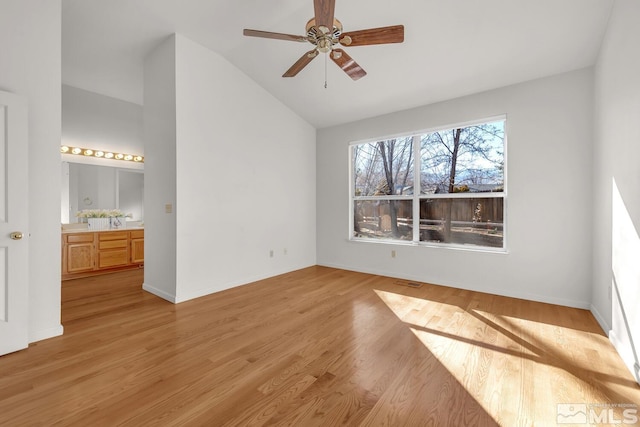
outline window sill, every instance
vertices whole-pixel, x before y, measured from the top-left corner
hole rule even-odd
[[[400,246],[419,247],[438,249],[442,249],[458,251],[503,254],[509,254],[509,250],[506,248],[502,248],[480,247],[476,246],[453,244],[421,242],[407,241],[388,239],[371,239],[352,237],[348,239],[349,242],[371,244],[376,244]]]

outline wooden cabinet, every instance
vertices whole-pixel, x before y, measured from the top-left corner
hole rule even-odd
[[[130,243],[131,263],[140,263],[140,264],[144,262],[144,230],[136,230],[130,232]]]
[[[62,276],[63,280],[132,268],[137,268],[142,266],[144,262],[144,230],[115,230],[113,231],[66,233],[62,234]]]
[[[129,262],[129,236],[130,232],[124,231],[116,231],[112,232],[95,233],[98,235],[98,269],[126,266]]]
[[[75,234],[66,236],[67,242],[65,249],[63,252],[63,260],[65,265],[63,265],[63,272],[74,273],[89,271],[93,270],[95,265],[94,256],[94,243],[95,233],[83,233],[81,234]]]

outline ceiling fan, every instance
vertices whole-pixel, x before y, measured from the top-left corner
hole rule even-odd
[[[313,49],[307,52],[284,73],[282,77],[294,77],[320,53],[328,53],[331,60],[339,66],[352,80],[357,80],[367,74],[345,51],[337,46],[358,46],[393,43],[400,43],[404,41],[404,25],[398,25],[342,33],[343,28],[341,22],[334,18],[335,0],[314,0],[314,8],[315,16],[306,23],[306,36],[301,36],[248,29],[244,29],[243,34],[247,36],[267,38],[301,42],[308,42],[314,45]]]

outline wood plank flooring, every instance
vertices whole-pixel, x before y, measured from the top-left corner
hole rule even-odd
[[[503,426],[556,425],[568,408],[557,404],[601,405],[588,408],[612,408],[616,420],[625,420],[620,404],[640,405],[640,389],[589,312],[574,309],[425,284],[415,289],[395,279],[321,267],[312,267],[183,303],[176,306],[141,290],[142,270],[63,282],[63,336],[32,344],[27,350],[0,357],[0,426],[240,426],[248,425],[331,426],[338,425],[361,426]]]

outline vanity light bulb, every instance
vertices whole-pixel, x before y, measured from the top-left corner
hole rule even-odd
[[[130,161],[140,162],[144,162],[144,156],[120,153],[108,152],[101,150],[88,149],[80,147],[75,147],[64,145],[60,145],[60,152],[63,154],[67,153],[68,154],[91,156],[98,158],[112,159]]]

